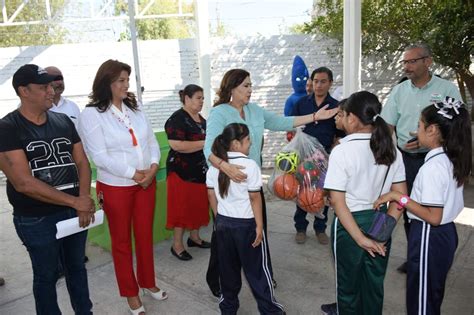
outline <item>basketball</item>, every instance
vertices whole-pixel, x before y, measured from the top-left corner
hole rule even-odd
[[[297,166],[299,162],[299,157],[297,152],[293,151],[282,151],[277,154],[275,159],[275,163],[278,169],[283,172],[288,173],[294,173],[296,170]]]
[[[298,188],[299,183],[293,175],[289,174],[283,174],[276,178],[273,184],[273,190],[275,195],[281,199],[286,200],[290,200],[295,198],[297,194]]]
[[[304,187],[298,192],[298,198],[297,200],[299,207],[308,212],[311,213],[319,212],[324,206],[323,194],[323,190],[318,188],[316,189]]]

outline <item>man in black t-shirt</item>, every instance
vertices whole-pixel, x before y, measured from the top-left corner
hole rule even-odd
[[[20,107],[0,120],[0,167],[7,177],[7,196],[13,207],[14,223],[18,235],[30,255],[33,271],[33,289],[37,314],[61,314],[56,297],[57,265],[60,252],[63,257],[67,286],[75,314],[91,314],[92,304],[89,298],[87,272],[84,265],[85,245],[87,235],[85,231],[57,240],[56,235],[56,223],[69,218],[78,217],[80,226],[85,227],[94,219],[95,206],[90,196],[90,167],[74,125],[66,115],[47,111],[52,105],[54,93],[51,83],[55,77],[47,74],[45,70],[35,65],[28,64],[21,67],[13,76],[13,86],[21,101]]]

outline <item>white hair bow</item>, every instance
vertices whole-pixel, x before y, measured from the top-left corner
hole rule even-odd
[[[451,97],[447,96],[443,101],[442,103],[434,103],[434,106],[439,109],[437,113],[444,116],[446,118],[451,120],[453,117],[453,115],[448,113],[449,109],[453,109],[456,115],[459,115],[459,108],[461,108],[463,104],[462,102]]]

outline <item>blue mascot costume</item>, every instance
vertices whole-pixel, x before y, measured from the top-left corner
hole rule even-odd
[[[290,116],[292,111],[293,107],[300,98],[306,95],[306,83],[309,77],[308,70],[303,60],[300,56],[296,55],[293,62],[292,73],[292,85],[294,93],[289,96],[285,102],[284,113],[285,116]]]

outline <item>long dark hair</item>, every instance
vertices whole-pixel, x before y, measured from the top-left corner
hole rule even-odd
[[[426,128],[431,125],[436,125],[440,131],[441,137],[440,141],[445,152],[453,165],[453,169],[454,177],[460,186],[467,182],[472,169],[472,139],[470,115],[465,105],[459,102],[460,107],[455,109],[444,106],[446,104],[442,102],[427,107],[422,111],[420,119],[422,120]],[[450,98],[451,102],[456,102],[454,99]]]
[[[99,112],[105,112],[110,106],[113,97],[111,89],[111,84],[118,79],[122,71],[126,71],[130,76],[131,72],[131,67],[127,64],[114,60],[109,59],[100,66],[95,77],[93,84],[92,91],[89,96],[90,103],[86,107],[96,107]],[[128,91],[127,96],[123,101],[123,102],[127,107],[134,111],[138,110],[138,107],[135,95]]]
[[[231,99],[231,91],[242,83],[246,78],[250,76],[250,73],[245,70],[241,69],[231,69],[225,73],[220,85],[220,87],[216,94],[217,94],[217,98],[214,103],[214,107],[225,103],[229,103]]]
[[[231,144],[233,140],[242,141],[245,137],[249,135],[249,130],[247,125],[239,123],[231,123],[225,127],[222,133],[215,139],[211,149],[212,153],[224,161],[228,163],[228,156],[227,152],[230,150]],[[230,183],[230,179],[223,171],[219,171],[218,179],[219,191],[221,197],[224,198],[228,195],[228,190]]]
[[[185,104],[185,96],[187,96],[190,98],[192,98],[195,93],[198,92],[203,92],[203,88],[197,85],[193,84],[189,84],[183,89],[178,91],[180,99],[180,100],[183,105]]]
[[[396,150],[389,127],[380,115],[382,106],[376,95],[373,94],[367,91],[361,91],[352,94],[347,100],[343,106],[344,112],[351,113],[358,117],[363,125],[372,125],[373,127],[370,142],[370,147],[375,159],[376,163],[380,165],[390,165],[396,160]]]

